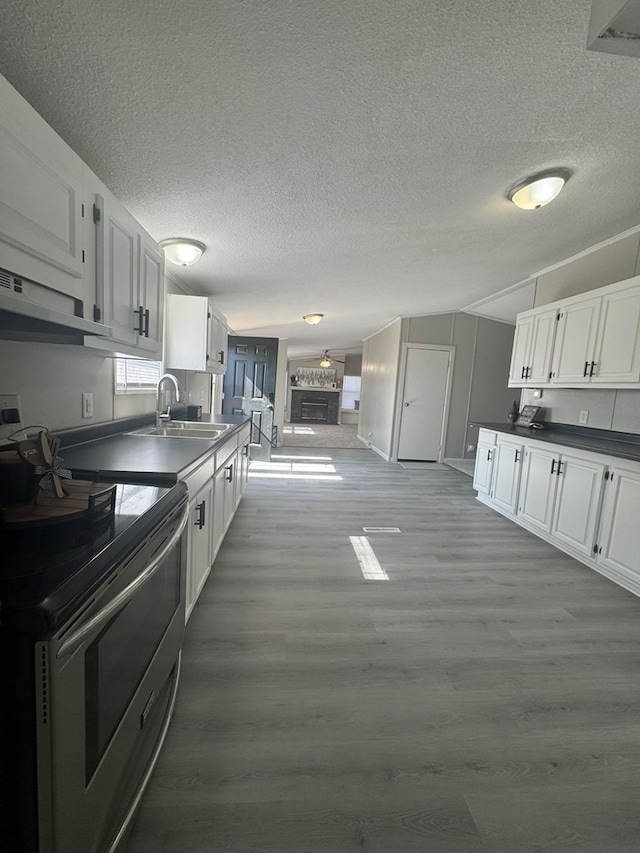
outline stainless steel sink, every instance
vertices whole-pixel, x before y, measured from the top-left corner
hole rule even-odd
[[[134,431],[128,434],[139,435],[148,435],[157,437],[186,438],[198,438],[212,440],[216,438],[229,428],[229,424],[216,424],[207,422],[203,423],[188,421],[171,421],[169,425],[145,427]]]

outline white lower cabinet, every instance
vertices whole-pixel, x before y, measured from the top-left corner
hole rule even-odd
[[[554,475],[557,462],[557,453],[542,446],[534,446],[528,445],[525,449],[518,509],[518,516],[529,525],[547,533],[551,530],[552,517],[557,479]]]
[[[497,437],[497,433],[489,430],[480,429],[476,453],[476,457],[473,486],[478,492],[488,495],[490,494]]]
[[[521,472],[521,466],[524,449],[523,443],[503,439],[499,436],[496,444],[491,487],[491,497],[494,503],[505,512],[515,514],[517,510],[519,485]]]
[[[501,439],[499,433],[493,455],[490,491],[486,490],[488,460],[484,453],[477,456],[474,486],[478,491],[478,499],[505,515],[636,594],[640,596],[640,462],[628,461],[593,452],[578,450],[531,439],[523,439],[519,446],[511,439]]]
[[[610,571],[615,577],[627,582],[629,588],[640,594],[640,534],[639,530],[640,508],[640,464],[618,460],[610,467],[605,484],[603,505],[597,547],[596,562],[598,567]]]
[[[572,552],[592,560],[596,529],[599,518],[600,503],[606,465],[590,460],[588,456],[562,452],[559,456],[556,476],[557,482],[557,490],[551,532],[552,537],[563,544]]]
[[[233,518],[244,491],[248,475],[248,456],[244,455],[245,446],[248,454],[249,431],[248,426],[242,428],[210,455],[197,470],[185,478],[189,493],[190,517],[188,539],[187,572],[187,598],[186,615],[188,619],[207,579],[226,532]]]
[[[213,483],[210,479],[190,502],[190,516],[188,538],[188,556],[187,560],[189,568],[187,583],[187,591],[186,614],[188,618],[195,603],[209,574],[213,558],[212,551],[213,506]]]

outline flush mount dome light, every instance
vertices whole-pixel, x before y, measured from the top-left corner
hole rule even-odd
[[[547,204],[557,196],[570,176],[569,169],[553,169],[529,177],[512,187],[507,193],[507,198],[520,208],[528,210],[537,209]]]
[[[166,259],[177,265],[185,267],[193,264],[197,262],[205,251],[206,247],[204,243],[194,240],[178,238],[173,238],[161,241],[159,245],[163,248]]]
[[[311,325],[316,325],[320,323],[323,319],[324,315],[320,313],[315,313],[313,314],[308,314],[303,316],[303,320],[307,323]]]

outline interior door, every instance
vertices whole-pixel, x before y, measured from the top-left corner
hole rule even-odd
[[[408,346],[402,406],[398,453],[398,459],[422,461],[439,461],[441,457],[441,450],[448,385],[450,360],[451,353],[449,349],[437,349]]]
[[[261,444],[261,433],[270,441],[273,421],[273,407],[275,392],[278,339],[229,336],[228,343],[228,366],[224,380],[224,397],[222,410],[224,414],[246,414],[251,416],[252,431],[250,443]]]

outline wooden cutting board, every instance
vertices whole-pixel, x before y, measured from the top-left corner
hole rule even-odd
[[[87,521],[101,519],[113,514],[115,507],[115,496],[116,486],[77,480],[65,480],[65,489],[69,492],[59,499],[50,487],[38,490],[37,503],[33,500],[20,504],[15,504],[0,508],[0,527],[11,528],[33,526],[46,526],[68,521],[83,519]]]

